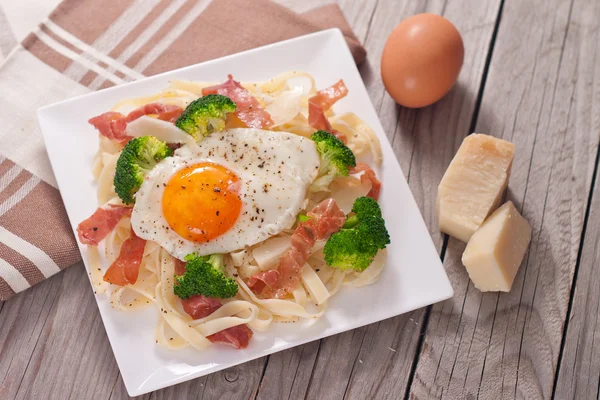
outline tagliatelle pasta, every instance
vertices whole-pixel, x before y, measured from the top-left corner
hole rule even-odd
[[[324,261],[323,248],[326,240],[318,240],[311,249],[308,260],[302,269],[297,286],[282,298],[263,298],[248,287],[248,280],[255,275],[277,268],[278,262],[289,246],[295,227],[290,227],[277,234],[275,238],[230,253],[225,256],[226,274],[234,278],[240,289],[235,297],[223,300],[219,307],[206,317],[194,319],[185,311],[179,298],[174,293],[177,260],[157,243],[147,240],[135,283],[122,286],[110,285],[103,281],[104,268],[118,258],[124,242],[131,237],[131,218],[125,217],[118,222],[101,245],[102,252],[95,246],[89,246],[88,255],[90,274],[95,292],[101,294],[108,290],[111,304],[115,309],[126,312],[148,306],[157,307],[159,320],[155,330],[156,343],[173,350],[191,346],[200,351],[211,344],[209,337],[230,328],[246,325],[255,331],[267,331],[272,323],[319,319],[326,311],[328,299],[344,285],[355,287],[371,284],[378,278],[385,262],[385,251],[380,251],[370,266],[361,273],[329,267]],[[309,138],[316,130],[309,123],[309,98],[317,93],[314,77],[306,73],[294,71],[284,73],[264,82],[247,82],[242,84],[270,114],[274,123],[269,130],[287,132]],[[379,166],[382,157],[380,145],[374,131],[353,112],[336,115],[330,110],[324,110],[325,115],[334,129],[345,137],[348,146],[358,158]],[[99,149],[93,164],[93,174],[98,183],[97,197],[99,205],[124,205],[116,194],[113,183],[117,161],[123,146],[100,135]],[[202,95],[202,90],[214,84],[188,81],[172,81],[164,91],[151,96],[122,100],[111,110],[124,114],[150,103],[161,103],[185,108],[188,104]],[[302,207],[306,213],[327,198],[336,199],[344,213],[349,212],[356,198],[367,195],[372,188],[372,184],[358,174],[334,180],[326,189],[316,192],[307,191]]]

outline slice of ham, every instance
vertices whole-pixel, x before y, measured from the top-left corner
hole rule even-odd
[[[362,182],[371,182],[371,190],[367,194],[367,196],[372,198],[378,200],[380,193],[381,187],[381,183],[374,172],[371,167],[364,163],[357,163],[356,167],[349,170],[349,174],[357,174],[361,173],[360,178]]]
[[[253,331],[245,324],[241,325],[238,325],[218,332],[214,334],[206,337],[213,343],[218,343],[231,346],[237,349],[242,349],[247,348],[249,342],[253,335]]]
[[[347,95],[348,90],[343,81],[344,80],[340,80],[333,85],[327,88],[318,91],[316,95],[308,99],[308,108],[309,114],[308,121],[309,125],[315,129],[330,132],[344,143],[348,143],[344,134],[336,130],[332,127],[325,114],[325,112],[336,102]]]
[[[219,94],[228,97],[236,103],[237,108],[235,113],[237,117],[249,127],[253,128],[264,129],[271,127],[274,123],[269,113],[263,108],[255,97],[246,89],[242,87],[240,83],[234,80],[230,73],[227,81],[221,84],[202,89],[202,95],[215,94]]]
[[[343,80],[341,79],[331,86],[322,90],[318,91],[316,95],[310,98],[309,101],[321,107],[325,112],[329,109],[339,100],[344,97],[348,94],[348,90]]]
[[[125,128],[126,124],[124,121],[125,116],[119,112],[107,112],[92,118],[87,121],[96,128],[102,136],[120,143],[125,142],[129,140],[127,135],[125,135]]]
[[[347,138],[343,133],[338,131],[334,129],[328,120],[322,108],[310,102],[309,99],[309,125],[313,128],[319,130],[323,130],[329,132],[345,144],[347,143]]]
[[[258,273],[250,278],[247,283],[248,287],[254,292],[266,298],[280,298],[284,297],[295,288],[300,280],[300,272],[308,259],[312,248],[317,240],[325,239],[340,229],[346,221],[346,216],[334,199],[330,198],[323,201],[307,214],[311,219],[299,224],[292,235],[290,243],[290,249],[282,256],[277,269]]]
[[[78,225],[77,230],[79,241],[83,244],[96,246],[112,231],[122,218],[131,214],[133,208],[109,204],[99,208],[87,219],[83,221]]]
[[[247,347],[254,332],[245,324],[236,326],[217,332],[213,335],[207,336],[207,339],[214,343],[218,343],[228,345],[238,349],[242,349]],[[194,319],[200,319],[208,316],[217,310],[222,306],[220,300],[200,295],[194,295],[187,299],[181,301],[185,312]],[[175,272],[178,276],[185,272],[185,263],[176,261]]]
[[[314,98],[310,98],[308,104],[309,116],[308,121],[309,125],[315,129],[320,130],[331,132],[334,131],[330,123],[325,115],[325,111],[318,104],[311,101]]]
[[[103,278],[107,282],[115,285],[122,286],[129,284],[135,284],[137,280],[146,242],[145,240],[140,238],[134,233],[133,229],[131,229],[131,236],[122,243],[119,256],[111,265],[107,270]]]
[[[171,122],[175,122],[184,110],[180,107],[173,105],[158,103],[149,103],[134,110],[129,113],[126,118],[126,122],[131,122],[140,117],[144,115],[156,115],[156,118],[166,121]]]
[[[277,269],[273,269],[257,273],[249,278],[247,285],[256,293],[263,293],[266,289],[271,290],[277,285],[279,278],[280,274]]]
[[[155,115],[156,118],[170,122],[174,122],[184,110],[178,106],[158,103],[151,103],[140,107],[132,111],[126,116],[117,112],[107,112],[95,117],[91,118],[88,122],[94,126],[101,134],[109,139],[123,144],[131,140],[130,136],[126,135],[126,130],[127,124],[144,115]]]
[[[194,319],[200,319],[205,317],[211,314],[217,310],[222,306],[221,302],[217,299],[208,297],[201,295],[195,295],[184,300],[183,298],[181,301],[185,312],[189,315]]]
[[[175,266],[174,271],[176,275],[182,275],[184,274],[186,270],[185,267],[186,263],[185,262],[178,259],[175,259]]]

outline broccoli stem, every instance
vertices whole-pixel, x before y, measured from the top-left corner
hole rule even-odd
[[[298,218],[298,222],[300,223],[309,221],[312,218],[308,216],[303,214],[299,214],[297,220]]]
[[[211,255],[208,261],[213,267],[222,271],[223,271],[224,267],[224,255],[222,254],[214,254],[212,255]]]
[[[345,229],[350,229],[355,227],[359,223],[359,219],[357,215],[353,215],[349,217],[348,217],[342,228]]]

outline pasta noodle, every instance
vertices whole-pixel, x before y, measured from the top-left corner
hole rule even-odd
[[[276,268],[279,259],[289,246],[293,229],[289,229],[270,239],[251,247],[230,253],[226,257],[226,273],[234,277],[240,288],[236,297],[223,300],[222,306],[206,317],[194,320],[185,311],[174,291],[175,259],[164,249],[150,240],[146,243],[137,281],[132,285],[110,287],[110,302],[115,309],[126,312],[149,306],[158,307],[159,319],[155,329],[156,343],[170,349],[178,349],[190,346],[200,351],[210,345],[209,335],[246,323],[255,331],[266,331],[273,322],[292,322],[300,320],[316,320],[324,314],[328,300],[343,286],[359,287],[373,283],[379,276],[385,260],[385,252],[381,250],[371,265],[362,274],[331,268],[324,262],[323,249],[326,241],[318,241],[312,249],[310,257],[301,272],[301,283],[285,298],[260,298],[248,287],[246,280],[254,274]],[[273,116],[275,123],[273,129],[308,137],[316,130],[308,125],[308,99],[317,92],[314,78],[307,73],[294,71],[281,74],[265,82],[242,83]],[[106,292],[109,285],[102,280],[103,267],[117,260],[122,245],[131,235],[131,219],[125,216],[105,238],[103,252],[93,245],[88,248],[90,275],[95,292],[99,294]],[[333,127],[347,136],[349,146],[358,157],[369,157],[378,165],[382,156],[378,140],[373,130],[353,113],[335,115],[329,110],[327,114]],[[201,95],[202,89],[214,83],[175,80],[163,91],[154,95],[120,101],[112,110],[123,113],[152,102],[176,105],[183,108]],[[101,136],[98,151],[93,164],[93,174],[98,183],[97,198],[99,204],[122,204],[115,192],[113,183],[117,160],[122,146]],[[355,199],[368,193],[372,186],[356,177],[337,178],[328,188],[329,192],[308,193],[303,206],[308,211],[328,196],[336,199],[345,213],[349,212]]]

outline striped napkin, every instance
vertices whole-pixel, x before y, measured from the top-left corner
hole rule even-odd
[[[107,1],[101,0],[64,0],[37,29],[18,44],[7,30],[6,15],[0,12],[0,170],[0,300],[4,300],[79,261],[81,258],[59,195],[35,116],[36,108],[74,96],[271,43],[333,27],[341,28],[357,64],[365,58],[365,51],[347,23],[337,5],[327,5],[300,15],[267,0],[179,0],[165,1],[155,0]]]

